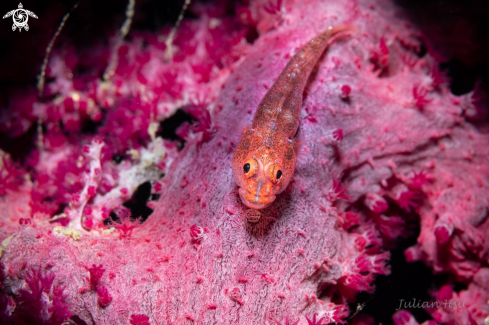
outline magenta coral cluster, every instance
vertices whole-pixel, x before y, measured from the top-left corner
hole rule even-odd
[[[90,275],[88,279],[90,285],[88,289],[96,291],[97,295],[97,299],[98,303],[101,308],[105,308],[112,302],[112,297],[106,287],[100,284],[100,280],[106,270],[102,268],[102,265],[98,265],[98,266],[94,264],[91,268],[88,268]],[[83,293],[86,292],[85,287],[79,291]]]
[[[416,29],[398,17],[401,10],[388,1],[291,2],[254,0],[233,5],[232,16],[214,4],[196,3],[190,8],[198,18],[183,20],[172,45],[166,42],[170,29],[154,32],[133,31],[120,46],[108,45],[77,52],[68,45],[52,53],[47,72],[48,80],[42,101],[37,99],[34,87],[21,94],[12,92],[9,110],[2,110],[1,131],[15,137],[37,128],[36,145],[21,166],[0,150],[1,264],[0,320],[6,324],[61,324],[66,320],[79,324],[286,324],[313,325],[334,323],[375,324],[373,317],[350,309],[362,292],[375,293],[374,280],[379,275],[390,275],[390,249],[419,229],[418,242],[404,252],[407,262],[424,261],[435,274],[445,274],[444,284],[431,290],[432,300],[464,303],[465,309],[445,308],[443,304],[424,308],[436,322],[446,324],[484,324],[489,314],[489,258],[488,231],[489,165],[486,158],[489,139],[481,126],[473,123],[484,109],[476,92],[461,96],[451,94],[431,52],[419,57],[420,40]],[[300,152],[293,181],[269,209],[251,210],[241,204],[229,165],[243,126],[248,125],[259,102],[298,47],[330,25],[353,24],[357,30],[331,44],[306,88],[300,128],[304,139],[326,139],[306,142]],[[194,119],[179,126],[175,133],[186,141],[180,152],[175,143],[161,138],[160,124],[181,108]],[[151,185],[151,197],[145,204],[154,211],[145,221],[124,205],[145,182]],[[408,310],[392,312],[395,325],[418,323]],[[92,72],[77,69],[88,58],[93,61]],[[252,44],[246,37],[248,30],[256,30],[259,36]],[[459,291],[452,287],[456,281],[466,285]],[[107,80],[100,78],[113,65]]]
[[[33,268],[25,270],[25,276],[22,280],[26,283],[23,288],[19,288],[15,303],[9,298],[2,299],[0,307],[4,310],[16,310],[11,320],[16,324],[43,324],[60,325],[73,314],[70,310],[70,303],[67,302],[68,295],[64,293],[65,287],[59,282],[53,285],[56,275],[52,272],[48,271],[42,272],[40,266],[37,270]],[[4,314],[4,318],[1,324],[9,324]],[[8,284],[13,285],[13,283]]]

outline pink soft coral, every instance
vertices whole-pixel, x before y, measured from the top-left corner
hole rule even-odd
[[[5,195],[9,191],[17,191],[24,181],[24,171],[12,161],[10,155],[4,152],[0,148],[0,197]]]
[[[73,314],[70,309],[70,304],[66,302],[68,295],[64,294],[65,287],[59,284],[53,285],[56,275],[52,272],[48,271],[42,272],[40,267],[38,270],[32,268],[25,272],[24,280],[27,285],[27,289],[19,289],[17,306],[12,314],[15,324],[43,324],[60,325]]]
[[[131,315],[130,324],[133,325],[150,325],[149,318],[147,315],[135,314],[137,315]]]
[[[89,268],[88,267],[89,274],[90,272],[89,282],[92,288],[96,288],[99,283],[99,282],[105,271],[106,270],[102,268],[102,265],[98,265],[93,264],[93,266]]]
[[[323,323],[321,323],[323,319],[324,318],[320,318],[319,320],[316,320],[317,313],[316,315],[316,312],[313,316],[312,320],[310,320],[306,315],[306,320],[308,321],[308,325],[319,325]]]
[[[285,319],[285,321],[284,325],[297,325],[299,322],[299,320],[295,321],[297,322],[291,323],[290,324],[289,319],[288,315]],[[277,321],[276,320],[277,325],[283,325]]]

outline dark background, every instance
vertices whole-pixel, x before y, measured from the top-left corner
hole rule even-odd
[[[479,81],[481,92],[487,93],[489,81],[489,0],[416,0],[392,0],[405,9],[403,16],[418,26],[427,37],[426,41],[444,55],[444,62],[440,64],[441,69],[446,70],[451,80],[450,87],[452,92],[457,95],[468,93],[474,89],[475,82]],[[54,34],[62,18],[77,2],[73,0],[59,1],[23,0],[23,8],[34,12],[40,19],[29,18],[30,31],[11,32],[12,18],[0,20],[0,109],[8,109],[8,93],[14,89],[35,86],[47,45]],[[408,263],[404,261],[403,250],[416,242],[417,234],[400,242],[398,248],[392,252],[392,275],[377,278],[375,295],[360,294],[359,301],[365,303],[364,311],[383,324],[392,324],[392,315],[398,307],[400,299],[429,301],[428,291],[446,281],[447,275],[433,275],[427,266],[422,263]],[[59,48],[68,42],[78,49],[89,48],[95,44],[109,44],[105,36],[119,30],[125,18],[125,8],[128,2],[119,0],[80,0],[78,8],[73,12],[54,47]],[[174,25],[184,1],[136,0],[136,11],[131,30],[143,30],[158,31],[161,27]],[[2,0],[0,4],[0,16],[18,7],[19,0]],[[7,151],[17,146],[22,146],[22,141],[17,145],[4,134],[0,134],[0,147]],[[420,323],[431,318],[423,309],[412,309],[411,311]],[[173,130],[188,117],[182,115],[171,119]],[[231,1],[219,1],[219,5],[228,7],[230,12],[235,4]],[[465,288],[463,284],[455,284],[455,291]],[[190,9],[186,14],[185,18],[195,18]],[[140,200],[142,208],[147,198],[145,193]]]
[[[455,94],[462,94],[473,90],[475,80],[481,79],[487,85],[489,78],[489,0],[392,0],[405,9],[405,17],[419,26],[434,47],[444,54],[446,60],[441,67],[449,70],[452,90]],[[35,84],[36,76],[40,70],[46,47],[63,17],[77,1],[73,0],[49,0],[45,1],[33,0],[22,0],[24,8],[34,12],[40,19],[29,17],[30,30],[26,32],[11,32],[12,19],[8,18],[0,20],[0,100],[4,99],[6,90],[11,87],[21,87]],[[72,14],[56,43],[56,47],[62,46],[65,40],[80,48],[88,48],[95,43],[106,42],[106,35],[119,29],[125,19],[125,8],[128,2],[121,0],[79,0],[79,6]],[[132,30],[158,30],[164,26],[171,26],[176,20],[184,1],[136,0],[136,15],[133,20]],[[0,16],[18,7],[19,0],[5,0],[0,2]],[[227,6],[232,10],[233,0],[213,0],[221,6]],[[186,18],[192,18],[193,14],[189,9],[186,14]],[[0,107],[5,107],[4,102],[0,102]],[[238,2],[245,3],[249,0],[242,0]]]

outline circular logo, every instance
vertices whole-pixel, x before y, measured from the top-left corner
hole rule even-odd
[[[21,9],[17,9],[13,15],[13,19],[14,23],[18,28],[22,28],[26,25],[28,20],[28,16],[25,10]]]

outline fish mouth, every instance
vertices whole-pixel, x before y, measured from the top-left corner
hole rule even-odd
[[[276,197],[275,195],[269,195],[260,197],[257,201],[255,195],[240,187],[239,191],[239,195],[242,202],[244,204],[248,207],[254,209],[263,209],[269,206],[275,201]]]

